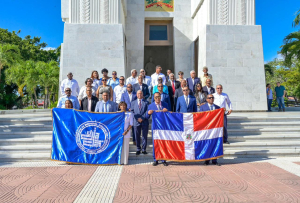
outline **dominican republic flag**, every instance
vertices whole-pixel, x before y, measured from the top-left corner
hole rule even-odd
[[[223,137],[224,115],[224,109],[217,109],[219,110],[195,113],[184,113],[154,112],[152,116],[152,129],[154,149],[156,160],[189,161],[200,161],[218,158],[223,156]]]

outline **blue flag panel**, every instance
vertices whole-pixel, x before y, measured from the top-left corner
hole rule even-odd
[[[121,158],[123,139],[125,112],[117,113],[96,113],[82,112],[71,109],[65,109],[55,108],[52,110],[53,122],[53,135],[51,159],[55,160],[78,163],[91,164],[120,164]]]

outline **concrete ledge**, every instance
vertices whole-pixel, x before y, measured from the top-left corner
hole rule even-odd
[[[12,114],[27,113],[34,113],[51,112],[51,109],[22,109],[20,110],[0,110],[0,115],[7,114]]]

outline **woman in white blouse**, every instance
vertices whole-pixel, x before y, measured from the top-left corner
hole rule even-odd
[[[83,98],[87,96],[86,91],[86,89],[87,87],[92,87],[92,91],[92,95],[95,96],[96,92],[97,89],[96,89],[93,87],[92,86],[93,80],[91,78],[87,78],[85,82],[86,85],[81,88],[79,93],[78,98],[80,106],[81,106],[81,101]]]
[[[129,150],[129,143],[131,135],[131,131],[133,124],[133,113],[131,112],[126,112],[127,106],[128,105],[124,102],[120,102],[119,105],[119,110],[120,108],[121,112],[125,112],[125,121],[124,130],[123,137],[124,135],[123,143],[121,159],[121,164],[128,164]]]
[[[101,79],[100,81],[98,71],[94,70],[93,72],[92,70],[91,78],[93,81],[92,85],[97,91],[98,86],[102,85],[101,84]]]

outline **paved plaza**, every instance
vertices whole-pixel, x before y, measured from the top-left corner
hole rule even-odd
[[[69,165],[62,162],[34,162],[0,163],[0,202],[6,203],[47,202],[141,202],[300,202],[300,158],[254,159],[247,158],[241,159],[220,159],[221,166],[205,166],[201,163],[181,163],[171,162],[167,168],[162,165],[155,167],[151,165],[151,160],[141,157],[131,160],[128,166],[103,166]]]

